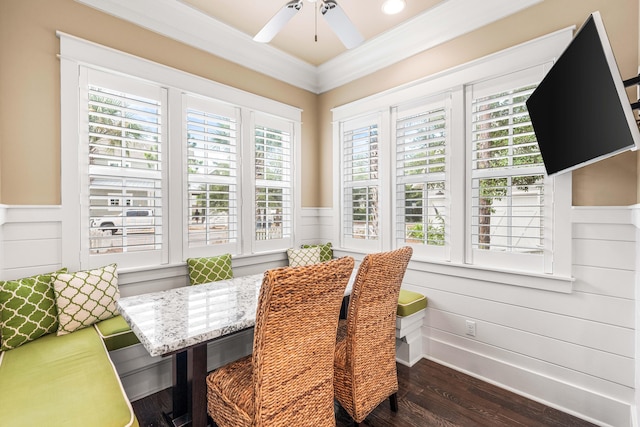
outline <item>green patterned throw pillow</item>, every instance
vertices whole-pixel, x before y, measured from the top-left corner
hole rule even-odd
[[[325,244],[311,245],[302,245],[301,248],[307,248],[316,247],[316,246],[320,248],[320,262],[324,262],[329,261],[333,258],[333,251],[331,242],[329,242]]]
[[[56,332],[58,328],[58,321],[52,282],[53,275],[57,273],[66,272],[66,267],[54,273],[42,274],[16,280],[0,282],[0,298],[1,318],[0,318],[2,341],[0,349],[6,351],[12,349],[50,333]]]
[[[287,252],[289,262],[289,266],[293,267],[310,265],[311,264],[315,264],[320,262],[320,248],[316,246],[315,247],[299,249],[288,249]]]
[[[225,254],[221,256],[197,258],[191,258],[187,259],[190,283],[191,285],[195,285],[229,279],[233,278],[233,274],[230,254]]]
[[[116,303],[119,296],[117,265],[113,264],[97,269],[67,273],[55,274],[52,279],[58,312],[58,319],[59,325],[57,335],[63,335],[87,327],[100,320],[108,319],[118,314]]]

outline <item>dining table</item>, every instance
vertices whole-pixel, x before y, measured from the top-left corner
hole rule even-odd
[[[264,273],[260,273],[192,286],[187,286],[120,298],[117,302],[117,308],[148,353],[152,356],[172,357],[172,411],[164,414],[166,419],[173,427],[193,426],[203,427],[207,425],[206,379],[207,371],[207,343],[252,328],[255,324],[257,303]],[[355,274],[355,269],[345,290],[345,302],[350,293]]]

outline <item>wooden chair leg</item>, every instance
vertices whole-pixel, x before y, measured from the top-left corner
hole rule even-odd
[[[391,410],[394,412],[398,412],[398,406],[397,393],[394,393],[389,397],[390,401]]]

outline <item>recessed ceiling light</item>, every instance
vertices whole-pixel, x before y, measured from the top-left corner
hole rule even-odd
[[[400,12],[404,9],[406,5],[405,0],[386,0],[382,5],[382,9],[383,13],[390,15],[396,14]]]

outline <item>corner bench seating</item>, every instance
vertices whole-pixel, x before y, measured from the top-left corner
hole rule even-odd
[[[94,325],[62,336],[51,333],[14,349],[0,353],[0,401],[2,405],[2,421],[13,427],[50,426],[135,427],[139,425],[107,350],[107,345]],[[126,332],[115,336],[124,339]],[[118,319],[106,324],[118,324]],[[118,346],[112,342],[114,350]]]

